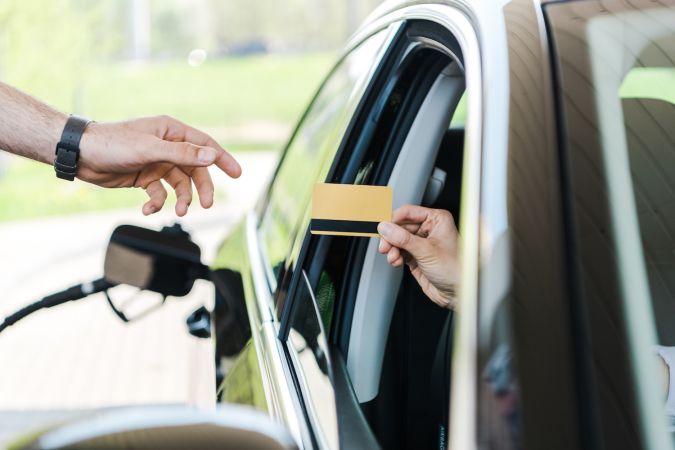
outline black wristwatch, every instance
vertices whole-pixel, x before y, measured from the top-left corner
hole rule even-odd
[[[79,146],[81,138],[87,126],[92,120],[72,115],[68,119],[65,126],[60,140],[56,146],[54,165],[55,172],[57,177],[66,180],[73,181],[77,173],[77,167],[80,150]]]

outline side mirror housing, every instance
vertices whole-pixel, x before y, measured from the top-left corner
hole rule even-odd
[[[202,264],[200,259],[201,253],[199,248],[179,225],[175,224],[171,227],[164,227],[161,232],[130,225],[121,225],[114,230],[107,248],[104,265],[104,274],[106,281],[115,284],[126,284],[146,290],[157,292],[167,296],[183,296],[189,293],[196,279],[201,278],[208,278],[208,268]]]
[[[214,310],[214,320],[216,336],[216,351],[219,356],[233,357],[240,352],[251,337],[250,325],[247,312],[244,290],[241,274],[228,269],[220,269],[213,272],[212,280],[216,289],[216,298]]]

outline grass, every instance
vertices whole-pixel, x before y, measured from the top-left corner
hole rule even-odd
[[[81,104],[87,114],[99,120],[119,120],[134,116],[158,114],[169,114],[185,121],[203,126],[232,126],[246,123],[252,120],[285,123],[294,122],[296,117],[301,113],[334,59],[330,54],[281,56],[275,55],[209,61],[198,67],[192,67],[183,62],[170,62],[147,65],[122,65],[100,66],[91,70],[83,90],[85,99]]]
[[[71,183],[62,181],[55,178],[52,167],[24,159],[17,159],[11,165],[7,172],[0,182],[0,221],[4,221],[43,216],[63,215],[82,212],[138,206],[139,209],[146,200],[146,195],[142,190],[134,189],[118,189],[112,190],[104,189],[78,181]]]
[[[43,98],[61,109],[76,111],[98,121],[120,120],[142,116],[168,114],[199,128],[206,128],[227,148],[235,152],[279,148],[288,135],[287,131],[296,123],[334,60],[333,55],[319,54],[315,55],[263,56],[209,61],[198,67],[190,67],[183,61],[140,65],[121,64],[96,66],[88,71],[81,91],[69,100],[57,91],[52,95],[42,87],[18,86]],[[55,179],[52,167],[17,158],[11,158],[6,173],[0,177],[0,221],[4,221],[130,207],[140,207],[145,200],[145,194],[139,190],[128,189],[106,190],[80,182],[68,183]]]

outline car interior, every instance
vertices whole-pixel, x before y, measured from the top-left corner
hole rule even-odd
[[[675,118],[675,107],[666,82],[659,83],[660,76],[672,76],[674,56],[672,30],[653,29],[660,38],[647,46],[649,34],[645,32],[645,40],[637,44],[631,40],[611,50],[623,58],[622,65],[612,66],[592,88],[608,94],[604,103],[595,100],[593,105],[598,111],[587,115],[569,114],[567,127],[574,130],[570,143],[575,201],[580,205],[576,211],[584,302],[589,334],[588,345],[592,359],[593,376],[599,381],[595,384],[598,415],[601,419],[597,425],[608,448],[638,448],[640,438],[636,430],[640,419],[637,395],[627,395],[626,387],[634,383],[627,341],[632,340],[627,331],[634,317],[626,316],[625,302],[639,302],[639,298],[629,296],[621,289],[619,263],[602,265],[589,263],[596,260],[620,261],[621,256],[616,249],[627,244],[613,223],[610,191],[617,188],[608,182],[610,170],[623,177],[625,168],[630,170],[631,184],[621,180],[622,186],[633,190],[646,273],[648,280],[658,345],[675,346],[673,293],[675,288],[675,252],[672,173],[675,169],[673,122]],[[621,146],[608,146],[603,121],[613,135],[618,135]],[[624,136],[627,153],[627,166],[622,160]],[[640,254],[631,253],[630,258],[639,263]],[[567,95],[570,103],[582,95]],[[657,354],[653,348],[645,348],[646,352]],[[625,209],[622,198],[618,209]],[[602,46],[602,53],[611,51]]]
[[[379,442],[385,448],[431,448],[436,442],[439,429],[447,425],[448,413],[453,313],[429,301],[408,269],[403,271],[396,296],[383,359],[377,395],[371,400],[363,404]],[[422,205],[450,211],[458,227],[464,130],[451,128],[445,132],[434,167],[445,172],[446,180],[440,194],[432,201]]]
[[[675,99],[669,84],[653,82],[661,88],[657,91],[645,91],[649,86],[641,87],[630,95],[621,95],[621,100],[627,147],[644,256],[651,293],[658,343],[664,346],[675,346],[675,328],[672,321],[675,316],[675,220],[674,210],[675,202],[672,175],[675,171],[675,132],[672,126],[675,121]],[[669,29],[643,49],[637,57],[634,66],[624,75],[624,81],[633,76],[651,76],[672,77],[675,72],[675,34]]]
[[[672,188],[669,182],[670,176],[675,170],[675,160],[672,156],[672,150],[675,145],[675,136],[671,125],[675,117],[675,105],[666,101],[657,99],[636,99],[630,98],[622,101],[636,202],[645,259],[650,285],[659,344],[666,346],[675,346],[675,328],[672,321],[675,316],[675,240],[672,233],[675,228],[673,212]]]
[[[382,448],[431,448],[437,442],[439,429],[447,424],[448,414],[453,313],[438,306],[428,299],[407,269],[394,269],[386,265],[378,269],[387,273],[376,286],[367,285],[370,289],[368,300],[379,299],[379,310],[358,311],[352,314],[370,314],[364,320],[358,339],[372,339],[371,345],[354,344],[350,353],[364,360],[377,360],[368,351],[381,352],[380,367],[369,366],[357,375],[376,382],[375,390],[367,401],[359,401],[353,374],[345,367],[366,420]],[[433,165],[433,173],[428,176],[430,186],[436,178],[432,175],[444,174],[442,188],[426,202],[419,201],[422,205],[451,211],[458,227],[464,132],[463,128],[445,128],[441,142],[432,152],[437,155]],[[330,330],[333,324],[334,308],[338,308],[336,284],[345,284],[345,265],[338,263],[348,261],[351,255],[346,245],[334,245],[319,277],[314,292],[317,307],[324,329]],[[387,262],[382,256],[373,254],[371,265]],[[370,243],[368,251],[377,251]],[[334,356],[333,365],[339,365]],[[357,328],[352,322],[352,331]],[[342,368],[334,367],[336,372]]]
[[[407,268],[392,268],[377,250],[379,240],[323,236],[311,240],[305,270],[328,341],[340,434],[340,445],[371,443],[386,448],[432,448],[445,439],[448,420],[452,327],[453,313],[432,303],[421,290]],[[330,182],[349,182],[359,184],[390,185],[393,189],[394,208],[407,203],[449,210],[458,225],[464,140],[464,110],[465,76],[458,43],[451,37],[439,36],[447,43],[442,50],[426,48],[416,53],[409,52],[408,70],[400,70],[392,90],[383,89],[389,100],[381,111],[377,111],[378,119],[366,142],[355,143],[351,161],[327,177]],[[290,326],[295,330],[302,329],[304,321],[300,319]],[[430,32],[408,28],[409,35]]]

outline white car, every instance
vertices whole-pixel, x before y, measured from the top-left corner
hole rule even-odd
[[[220,401],[252,405],[286,429],[290,440],[278,444],[302,448],[521,449],[671,449],[663,393],[652,346],[675,344],[675,0],[582,0],[569,2],[526,0],[389,1],[375,11],[352,39],[300,121],[266,194],[221,248],[214,268],[218,299],[212,315],[218,356],[237,357],[232,368],[220,367]],[[449,210],[457,220],[461,237],[461,285],[457,312],[442,310],[426,299],[407,270],[391,268],[377,250],[377,239],[311,235],[308,230],[312,185],[319,182],[392,186],[395,206],[410,203]],[[108,433],[57,442],[62,449],[85,441],[83,448],[102,448]],[[231,448],[232,435],[193,448]],[[148,435],[132,448],[164,448]],[[158,429],[163,422],[157,419],[145,428]]]

